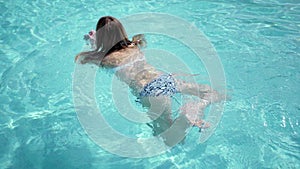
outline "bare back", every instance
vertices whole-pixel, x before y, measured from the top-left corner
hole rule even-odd
[[[141,52],[139,48],[135,46],[136,47],[129,47],[112,53],[108,55],[103,59],[102,64],[105,68],[111,69],[115,69],[116,70],[116,74],[120,79],[126,83],[133,89],[137,92],[141,91],[143,87],[157,77],[162,73],[146,62],[145,57],[143,52]]]

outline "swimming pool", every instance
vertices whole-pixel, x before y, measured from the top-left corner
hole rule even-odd
[[[1,78],[0,117],[0,168],[299,168],[300,160],[300,138],[299,134],[300,108],[299,85],[300,79],[299,62],[300,64],[299,50],[300,4],[293,0],[284,1],[191,1],[187,2],[178,0],[161,3],[156,0],[144,1],[128,1],[124,2],[108,1],[35,1],[1,1],[1,43],[0,72]],[[208,38],[216,49],[224,67],[228,90],[232,100],[226,103],[222,119],[214,134],[203,144],[196,144],[199,133],[195,130],[190,132],[184,144],[180,144],[167,153],[149,158],[133,159],[114,155],[102,149],[91,140],[82,128],[74,110],[72,91],[72,78],[74,70],[74,57],[82,48],[84,44],[81,36],[93,28],[99,17],[106,15],[112,15],[119,18],[142,12],[161,12],[177,16],[198,27]],[[149,48],[159,48],[181,54],[185,52],[169,39],[164,43],[165,37],[149,34],[148,39]],[[107,91],[108,85],[97,85],[97,102],[104,103],[108,100],[107,95],[100,97],[101,91]],[[192,70],[205,73],[205,69],[197,64],[187,55],[185,59]],[[118,125],[111,123],[115,127],[126,128],[126,123]],[[117,117],[108,116],[109,120],[113,122]],[[109,74],[100,74],[105,78],[109,78]],[[123,132],[130,135],[130,129]],[[97,84],[103,82],[96,78]],[[108,103],[103,105],[110,107]]]

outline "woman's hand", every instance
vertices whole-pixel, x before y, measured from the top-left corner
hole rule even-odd
[[[86,64],[86,63],[90,63],[98,65],[100,65],[101,59],[97,58],[94,58],[90,56],[81,55],[77,55],[75,58],[75,63]]]
[[[77,63],[77,61],[80,57],[80,55],[76,55],[78,56],[75,56],[74,62]]]
[[[75,58],[74,62],[77,63],[84,64],[88,62],[89,61],[88,57],[81,55],[77,55]]]
[[[81,55],[77,55],[75,58],[74,62],[76,63],[80,63],[83,64],[87,62],[82,62],[85,60],[85,56]]]

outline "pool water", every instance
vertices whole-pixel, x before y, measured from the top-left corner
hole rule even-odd
[[[157,0],[141,1],[93,1],[89,0],[73,1],[46,1],[42,0],[36,1],[16,0],[14,1],[0,1],[1,20],[0,77],[0,168],[114,168],[300,168],[300,87],[300,3],[293,0],[276,0],[262,1],[258,0],[228,1],[192,1],[174,0],[163,3]],[[161,155],[149,158],[136,159],[117,156],[105,151],[91,140],[80,125],[74,107],[72,93],[72,80],[74,69],[74,57],[84,47],[83,34],[94,28],[99,16],[110,15],[120,18],[141,12],[162,12],[182,18],[199,28],[213,44],[223,64],[227,82],[227,87],[231,100],[226,103],[222,119],[214,133],[205,143],[198,144],[199,133],[195,130],[189,133],[184,143]],[[148,43],[150,47],[185,53],[173,45],[165,45],[173,41],[167,38],[166,43],[157,39],[165,37],[149,35]],[[193,71],[205,72],[204,68],[190,60],[187,55],[186,61]],[[108,96],[98,94],[97,101],[109,108],[111,103],[105,103]],[[105,90],[109,85],[96,86],[97,91]],[[114,125],[118,127],[126,127],[126,124]],[[135,132],[139,134],[139,129],[135,127]],[[207,81],[205,74],[202,81]],[[111,75],[100,75],[107,78]],[[107,118],[116,118],[108,115]]]

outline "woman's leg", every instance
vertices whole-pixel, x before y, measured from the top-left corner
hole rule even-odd
[[[209,127],[209,124],[202,120],[203,116],[204,116],[203,112],[207,104],[201,101],[199,102],[190,101],[186,103],[180,108],[180,113],[178,117],[174,120],[172,124],[168,129],[164,131],[158,135],[164,140],[165,144],[171,147],[176,145],[184,140],[187,133],[187,131],[191,126],[195,126],[200,128],[205,128]]]
[[[150,124],[148,125],[152,127],[153,131],[153,135],[156,136],[160,134],[166,130],[172,125],[171,113],[171,100],[169,97],[165,96],[160,96],[156,97],[146,97],[141,100],[143,104],[144,107],[148,107],[149,109],[147,113],[149,117],[152,121],[152,122],[151,126]]]
[[[185,94],[197,96],[207,103],[208,104],[215,102],[218,102],[226,99],[226,96],[223,95],[219,93],[208,85],[204,85],[195,83],[191,83],[181,80],[177,80],[176,78],[176,85],[177,89],[180,93]]]
[[[192,101],[190,100],[181,107],[179,116],[173,121],[171,118],[171,98],[167,96],[161,96],[157,97],[151,97],[142,99],[143,105],[149,107],[148,116],[153,120],[151,125],[150,125],[153,130],[153,136],[160,136],[164,140],[165,144],[169,146],[173,146],[184,140],[188,128],[192,126],[196,126],[200,128],[208,127],[201,118],[203,117],[203,111],[207,105],[205,102],[197,101],[199,102]]]
[[[148,116],[153,120],[151,124],[148,125],[153,129],[153,135],[159,137],[163,140],[166,145],[171,147],[174,146],[180,142],[185,138],[186,130],[186,129],[190,127],[190,123],[188,121],[185,117],[186,116],[181,116],[177,118],[173,121],[171,118],[171,98],[168,96],[160,96],[156,97],[152,97],[144,98],[141,100],[144,106],[149,107]]]
[[[203,120],[202,120],[204,116],[204,111],[207,106],[207,102],[196,100],[198,101],[190,101],[183,105],[180,109],[181,114],[184,115],[191,124],[192,125],[201,128],[205,128],[209,127],[209,123],[207,123]]]

